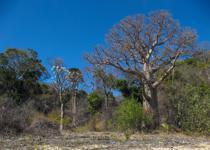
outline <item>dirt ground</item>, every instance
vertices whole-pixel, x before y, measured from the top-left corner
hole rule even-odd
[[[164,133],[158,134],[134,134],[129,137],[124,134],[120,133],[106,132],[98,132],[78,133],[64,132],[64,135],[36,136],[30,134],[18,136],[0,136],[0,150],[142,150],[201,150],[210,150],[210,137],[202,136],[189,136],[181,134],[168,134]]]

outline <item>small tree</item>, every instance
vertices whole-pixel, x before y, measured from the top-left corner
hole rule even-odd
[[[144,117],[143,116],[143,111],[142,107],[136,100],[132,99],[127,99],[123,101],[118,108],[117,108],[115,121],[118,129],[123,131],[128,130],[139,130],[141,129],[141,125],[143,121]]]
[[[77,103],[76,101],[77,97],[77,93],[78,87],[81,82],[83,82],[83,76],[81,71],[77,68],[70,68],[68,71],[68,76],[67,78],[70,83],[70,87],[72,92],[72,108],[73,118],[72,122],[73,126],[76,126],[76,122],[77,116],[76,118],[77,112]]]
[[[102,106],[103,98],[101,97],[100,96],[97,92],[98,91],[95,91],[89,94],[87,99],[88,101],[88,107],[89,111],[92,115],[99,111],[100,110]]]
[[[59,96],[60,106],[60,132],[62,132],[63,128],[64,109],[64,105],[63,96],[64,92],[67,87],[67,71],[63,64],[62,60],[58,59],[56,59],[52,68],[53,72],[54,72],[55,80],[54,85],[55,89],[57,92]]]
[[[109,107],[109,101],[111,97],[109,96],[112,96],[112,91],[114,88],[114,84],[115,86],[114,81],[116,80],[114,80],[115,78],[111,73],[107,74],[104,70],[104,69],[93,68],[95,69],[92,71],[93,75],[94,78],[96,83],[97,83],[97,88],[102,90],[102,91],[105,96],[105,104],[104,102],[105,109],[106,111]]]

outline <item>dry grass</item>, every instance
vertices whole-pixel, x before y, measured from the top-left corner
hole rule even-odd
[[[97,149],[99,150],[104,149],[119,150],[127,150],[131,149],[132,150],[136,149],[151,150],[206,150],[210,149],[210,137],[200,136],[201,137],[190,136],[182,134],[168,134],[164,133],[158,134],[142,134],[140,133],[131,135],[127,140],[125,134],[121,133],[111,132],[95,132],[77,133],[73,132],[65,131],[63,135],[53,135],[45,137],[29,135],[24,135],[16,137],[0,137],[0,149],[25,150],[35,150],[33,149],[42,150],[93,150]]]

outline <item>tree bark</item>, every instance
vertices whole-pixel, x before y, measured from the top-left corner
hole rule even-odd
[[[63,124],[64,110],[64,105],[62,101],[62,95],[60,92],[59,96],[61,105],[60,108],[60,132],[64,131],[63,130]]]
[[[147,85],[146,83],[144,86],[143,106],[144,114],[149,117],[151,116],[153,118],[151,126],[153,127],[151,128],[155,128],[159,126],[160,124],[159,108],[157,96],[157,89]]]
[[[108,107],[109,96],[108,93],[105,92],[105,110],[108,110],[109,105]]]
[[[75,127],[76,125],[76,120],[77,116],[76,118],[77,112],[76,100],[77,94],[75,89],[73,93],[74,95],[73,96],[72,107],[73,105],[72,112],[73,116],[72,121],[73,126]]]
[[[151,68],[149,64],[145,63],[144,66],[144,70],[145,80],[143,82],[144,86],[143,101],[143,106],[144,114],[149,117],[150,116],[151,116],[153,120],[152,121],[152,125],[151,123],[152,128],[155,128],[159,126],[160,124],[159,108],[158,103],[157,91],[157,87],[153,87],[152,83],[153,79],[152,73],[151,72]]]

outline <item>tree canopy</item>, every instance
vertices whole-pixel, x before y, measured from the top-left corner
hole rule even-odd
[[[29,97],[34,95],[40,93],[39,81],[42,79],[46,78],[48,74],[46,68],[41,64],[41,60],[38,57],[37,53],[33,50],[8,49],[5,52],[0,54],[0,75],[1,73],[0,79],[1,89],[1,93],[6,93],[13,98],[19,103],[25,100]]]

